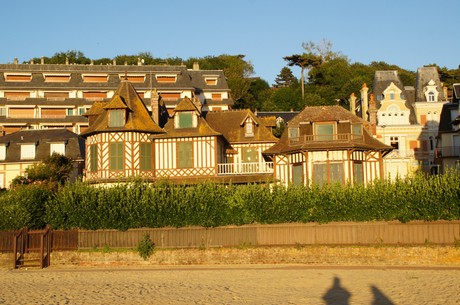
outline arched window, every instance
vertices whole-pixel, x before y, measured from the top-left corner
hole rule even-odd
[[[435,93],[431,91],[429,92],[428,93],[428,101],[430,102],[434,102],[435,100]]]

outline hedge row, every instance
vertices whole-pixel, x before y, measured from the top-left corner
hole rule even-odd
[[[207,183],[191,186],[164,183],[152,184],[136,181],[111,187],[95,187],[82,183],[70,184],[54,192],[42,186],[32,185],[5,192],[0,197],[0,230],[17,229],[26,226],[33,228],[42,228],[46,223],[57,229],[79,228],[86,229],[118,229],[123,230],[142,227],[180,227],[197,225],[207,227],[256,223],[320,222],[347,221],[399,220],[404,222],[412,220],[460,220],[460,185],[457,175],[453,172],[443,175],[426,177],[421,175],[408,179],[391,181],[377,181],[371,186],[329,185],[322,187],[284,187],[266,184],[240,185],[226,185]]]

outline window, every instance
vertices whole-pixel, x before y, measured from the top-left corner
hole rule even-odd
[[[333,139],[334,129],[334,125],[332,124],[317,124],[316,127],[316,139],[319,141],[332,141]]]
[[[50,155],[54,154],[52,153],[57,153],[65,156],[65,143],[50,143]]]
[[[430,150],[433,151],[434,149],[434,143],[432,135],[431,137],[430,135],[429,140]]]
[[[362,135],[362,125],[360,124],[353,124],[352,127],[352,134],[354,135],[358,135],[358,136]]]
[[[93,172],[97,171],[98,159],[98,154],[97,145],[91,145],[90,148],[90,166],[89,170],[92,172]]]
[[[78,113],[79,115],[83,115],[88,109],[84,107],[79,107],[78,109]]]
[[[110,170],[119,171],[124,169],[124,144],[122,143],[111,143],[109,147],[109,166]]]
[[[70,74],[43,74],[45,82],[69,82],[71,77]]]
[[[395,93],[396,92],[392,91],[390,93],[390,99],[393,100],[395,99]]]
[[[160,95],[163,100],[167,100],[170,101],[179,99],[181,97],[181,93],[179,92],[161,92]]]
[[[36,146],[35,144],[22,144],[21,147],[21,160],[28,160],[33,159],[35,158],[35,154]]]
[[[177,78],[177,76],[175,75],[156,75],[156,79],[158,82],[159,83],[175,83]]]
[[[102,75],[87,75],[83,74],[82,77],[84,82],[107,82],[108,78],[108,76],[106,74]]]
[[[140,170],[152,170],[152,143],[140,143],[140,159],[139,166]]]
[[[326,183],[327,183],[327,176],[328,178],[327,169],[327,164],[325,163],[317,163],[313,164],[313,183],[315,184],[322,185]]]
[[[253,147],[244,147],[242,150],[242,162],[245,163],[254,163],[259,161],[259,156],[257,148]]]
[[[179,116],[179,128],[190,128],[194,127],[193,124],[193,113],[189,112],[182,112],[178,114]]]
[[[143,83],[145,80],[145,75],[130,75],[124,76],[126,75],[120,75],[120,78],[123,79],[127,78],[128,81],[132,83]]]
[[[6,74],[5,72],[5,81],[10,82],[30,82],[32,78],[32,75],[30,74]]]
[[[124,114],[125,110],[121,109],[113,109],[109,111],[109,127],[123,127],[125,122],[124,121]]]
[[[363,170],[363,166],[362,162],[356,162],[356,160],[353,164],[353,180],[354,184],[363,184],[364,182]]]
[[[219,93],[213,93],[211,99],[212,97],[212,100],[218,101],[222,100],[222,95]]]
[[[6,107],[0,107],[0,116],[6,116]]]
[[[245,125],[245,136],[247,137],[254,136],[254,124],[251,122],[246,122]]]
[[[73,116],[74,114],[74,109],[72,108],[67,109],[67,113],[66,111],[67,116]]]
[[[341,163],[331,163],[329,164],[330,172],[330,183],[339,183],[343,184],[344,182],[344,176],[343,167],[343,163],[339,162]]]
[[[178,142],[177,145],[177,168],[193,168],[193,143],[191,142]]]
[[[288,136],[290,139],[294,139],[299,137],[299,128],[289,128],[288,131]]]
[[[303,168],[302,163],[298,164],[294,164],[292,170],[292,184],[295,185],[303,185]]]
[[[5,160],[6,156],[6,145],[4,144],[0,144],[0,160]]]
[[[217,78],[205,78],[205,81],[207,85],[216,85],[217,83]]]
[[[428,101],[430,102],[434,102],[435,100],[435,93],[431,91],[428,93]]]
[[[399,138],[397,137],[392,136],[391,138],[390,136],[390,144],[393,148],[397,150],[398,148],[399,150]]]

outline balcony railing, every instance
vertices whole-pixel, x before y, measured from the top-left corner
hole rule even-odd
[[[436,149],[436,157],[459,157],[460,155],[460,146],[445,146]]]
[[[338,134],[316,135],[305,135],[294,138],[290,138],[289,141],[291,145],[306,144],[304,143],[313,142],[345,142],[353,140],[363,140],[363,136],[361,135],[357,135],[348,133],[344,133],[342,134]]]
[[[218,175],[241,175],[250,174],[269,173],[273,173],[273,162],[256,162],[252,163],[238,163],[236,164],[232,163],[228,163],[218,164]]]
[[[415,154],[414,150],[407,150],[395,149],[389,153],[385,158],[410,158],[415,156]]]

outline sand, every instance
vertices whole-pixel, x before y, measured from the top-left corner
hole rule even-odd
[[[453,247],[377,248],[330,247],[296,248],[178,250],[158,251],[147,261],[140,260],[135,253],[102,253],[98,252],[54,253],[51,266],[44,269],[33,268],[13,270],[4,265],[0,265],[0,304],[460,304],[460,249]]]

